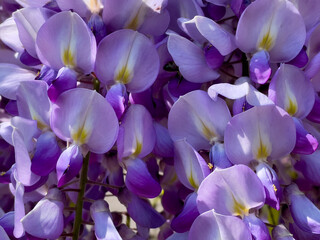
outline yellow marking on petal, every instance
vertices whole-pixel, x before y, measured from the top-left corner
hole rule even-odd
[[[6,174],[6,172],[0,172],[0,176],[2,176]]]
[[[233,214],[236,216],[241,216],[241,217],[249,215],[249,209],[248,209],[243,205],[241,203],[237,202],[235,198],[232,195],[233,199]]]
[[[126,84],[130,82],[132,78],[132,75],[128,69],[126,65],[122,67],[115,75],[115,81],[123,84]]]
[[[259,44],[258,43],[258,47],[259,49],[263,49],[267,51],[268,51],[273,47],[274,43],[274,41],[270,33],[270,31],[268,31],[263,37]]]
[[[145,3],[141,3],[137,11],[133,12],[133,13],[130,18],[128,22],[125,24],[124,28],[129,29],[136,30],[140,27],[143,22],[146,12],[146,7]]]
[[[294,100],[289,97],[288,99],[288,103],[286,107],[285,108],[286,112],[290,115],[292,116],[297,112],[298,108],[297,104],[295,100],[294,98]]]
[[[33,117],[31,118],[37,122],[37,128],[41,130],[45,130],[48,129],[48,126],[40,120],[35,117]]]
[[[257,161],[259,159],[265,159],[269,156],[269,152],[267,146],[263,144],[261,140],[260,139],[260,143],[257,153],[256,157]]]
[[[193,177],[192,171],[192,169],[189,177],[188,180],[190,184],[194,189],[198,189],[199,185],[198,187],[198,183],[197,185]]]
[[[89,7],[90,11],[93,13],[99,13],[100,9],[100,6],[98,1],[96,0],[90,0]]]
[[[214,131],[213,131],[208,127],[207,126],[201,119],[199,119],[201,124],[201,131],[202,133],[205,137],[210,143],[214,141],[215,138],[216,140],[216,135]]]
[[[277,189],[275,185],[273,183],[272,187],[273,185],[273,189],[276,193],[277,191]]]
[[[69,67],[73,67],[75,66],[74,57],[70,49],[70,48],[66,49],[65,49],[63,53],[63,62],[65,66]]]
[[[142,144],[140,141],[136,140],[136,145],[135,152],[134,150],[133,156],[137,156],[141,153],[143,145]]]
[[[86,143],[88,135],[88,133],[84,128],[83,126],[82,128],[80,128],[76,131],[71,134],[71,136],[75,143],[79,145],[79,146],[85,143]]]
[[[208,167],[210,171],[212,171],[214,166],[210,163],[208,163]]]

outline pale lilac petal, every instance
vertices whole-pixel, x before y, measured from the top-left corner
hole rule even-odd
[[[127,169],[127,173],[125,181],[126,185],[130,191],[131,191],[135,194],[141,197],[149,198],[153,198],[159,195],[161,191],[161,187],[159,183],[153,178],[148,170],[146,163],[142,160],[138,158],[130,160],[128,160],[123,163],[125,164]]]
[[[24,192],[24,186],[19,182],[18,181],[16,187],[15,191],[14,208],[14,228],[13,233],[16,238],[20,238],[20,237],[24,236],[25,232],[24,228],[21,222],[21,220],[25,215],[25,211],[23,198]]]
[[[309,62],[304,71],[305,72],[305,76],[309,79],[311,79],[315,77],[318,73],[320,69],[320,53],[317,53]],[[320,90],[316,88],[315,90],[317,91]]]
[[[27,51],[32,57],[37,58],[36,48],[35,47],[35,43],[38,31],[43,24],[49,18],[55,14],[55,12],[46,8],[23,8],[13,13],[13,17],[17,25],[20,40],[24,47]]]
[[[212,209],[217,213],[228,215],[238,215],[243,216],[248,214],[250,209],[260,208],[264,205],[265,199],[265,194],[263,186],[260,180],[254,172],[248,167],[244,165],[236,165],[229,168],[223,169],[215,169],[207,178],[203,180],[199,188],[197,202],[199,212],[202,213]]]
[[[49,128],[50,124],[50,116],[51,104],[47,94],[48,85],[43,81],[23,81],[20,85],[17,91],[17,104],[19,112],[19,115],[25,118],[30,119],[37,121],[38,128],[43,130],[45,128]]]
[[[72,145],[62,152],[62,153],[57,161],[56,168],[57,173],[58,187],[62,186],[76,176],[79,172],[82,166],[83,157],[81,153],[81,151],[79,147],[75,145]]]
[[[313,87],[311,83],[305,76],[302,70],[292,65],[286,64],[282,64],[273,77],[270,84],[268,96],[275,102],[275,104],[279,106],[288,112],[292,116],[302,119],[307,116],[310,112],[314,104],[315,98],[314,91]]]
[[[247,216],[245,216],[243,220],[252,234],[255,240],[256,239],[267,240],[271,240],[271,235],[270,237],[269,231],[267,227],[262,220],[254,215],[255,214],[251,214]]]
[[[137,157],[142,158],[149,154],[153,150],[155,143],[156,138],[155,135],[156,134],[153,126],[153,122],[152,118],[150,114],[144,106],[138,104],[134,104],[129,107],[122,120],[121,127],[120,125],[121,131],[117,140],[118,152],[118,159],[121,160],[126,158]]]
[[[236,35],[236,41],[239,48],[246,53],[250,52],[253,53],[259,50],[265,50],[269,52],[271,62],[284,62],[289,61],[295,57],[300,51],[305,41],[306,35],[305,25],[301,16],[298,11],[292,3],[288,1],[274,0],[268,1],[260,0],[254,2],[247,7],[241,16],[238,25]]]
[[[179,66],[179,70],[185,79],[191,82],[199,82],[199,83],[211,81],[216,79],[219,77],[219,73],[209,67],[206,61],[203,51],[196,45],[190,41],[185,38],[175,34],[169,35],[168,44],[168,50],[172,57],[175,63]]]
[[[85,2],[85,0],[67,0],[69,1],[61,0],[56,0],[57,4],[62,11],[72,10],[77,13],[82,17],[84,18],[88,18],[89,17],[91,13],[88,7]],[[91,2],[93,2],[92,0]]]
[[[26,8],[27,7],[41,7],[45,5],[48,1],[49,0],[39,0],[35,1],[31,0],[16,0],[16,2],[20,4],[22,6]]]
[[[102,200],[98,200],[93,203],[90,208],[90,213],[95,224],[94,226],[95,234],[98,240],[107,240],[111,239],[116,240],[120,240],[122,239],[119,234],[113,223],[111,215],[108,204],[104,201]]]
[[[197,195],[196,193],[192,193],[186,198],[184,207],[180,213],[171,221],[171,228],[176,232],[182,233],[185,232],[189,231],[190,228],[195,219],[199,216],[199,212],[197,208],[196,201]]]
[[[96,53],[96,42],[92,33],[88,28],[86,24],[77,13],[68,11],[62,12],[56,14],[46,21],[39,30],[36,38],[37,54],[42,63],[49,66],[54,69],[57,70],[65,66],[78,70],[84,73],[89,73],[93,70]]]
[[[0,95],[7,98],[14,100],[16,100],[16,93],[21,81],[35,80],[36,74],[33,72],[19,67],[19,66],[12,64],[4,63],[0,63]]]
[[[177,140],[185,138],[196,150],[203,149],[210,149],[210,143],[223,138],[225,128],[231,116],[228,108],[224,100],[217,98],[215,101],[210,98],[206,92],[199,90],[195,90],[179,98],[179,99],[171,109],[168,119],[168,127],[170,135],[173,140]]]
[[[67,91],[61,94],[53,106],[51,117],[51,128],[58,137],[65,141],[72,140],[78,145],[86,144],[90,151],[97,153],[105,153],[112,147],[116,140],[118,133],[118,121],[113,109],[106,99],[95,91],[82,88],[75,88]]]
[[[219,94],[229,99],[237,99],[241,98],[245,96],[249,93],[249,84],[248,82],[244,82],[235,85],[227,83],[224,83],[214,84],[208,88],[208,94],[214,101],[218,95]]]
[[[31,161],[22,135],[19,130],[15,129],[14,129],[12,133],[12,141],[14,146],[15,152],[16,169],[17,173],[17,178],[22,184],[26,186],[30,186],[37,182],[40,178],[40,176],[36,175],[35,174],[31,172]]]
[[[108,85],[112,85],[117,82],[125,84],[129,92],[142,92],[151,86],[155,80],[158,74],[160,65],[158,54],[154,45],[146,36],[138,32],[127,29],[123,29],[115,32],[109,35],[100,42],[98,49],[95,68],[95,72],[99,80],[103,83]]]
[[[234,51],[237,47],[235,43],[235,39],[234,35],[230,33],[215,22],[211,19],[206,17],[200,16],[196,16],[195,19],[196,25],[198,30],[202,35],[204,37],[224,56],[225,56]]]
[[[205,161],[197,151],[193,149],[193,148],[185,139],[181,139],[174,142],[175,151],[174,158],[174,166],[176,170],[177,175],[182,184],[183,184],[188,188],[192,190],[197,190],[200,184],[205,177],[210,174],[210,169]]]
[[[203,44],[207,42],[207,39],[204,37],[202,35],[197,28],[195,20],[196,18],[195,16],[193,19],[183,18],[179,18],[178,17],[177,22],[181,30],[187,34],[190,38],[201,44]]]
[[[222,215],[217,213],[212,210],[203,213],[196,219],[191,227],[189,234],[188,240],[199,239],[204,240],[221,239],[236,240],[243,239],[250,240],[252,239],[251,234],[249,230],[241,219],[233,216],[228,216]]]
[[[35,207],[24,217],[23,217],[21,221],[26,232],[34,236],[39,238],[52,239],[56,239],[62,234],[64,226],[64,219],[63,212],[64,206],[63,202],[55,199],[51,199],[46,197],[37,203]],[[58,189],[51,189],[48,194],[50,194],[50,191],[55,191],[54,195],[61,194]]]
[[[233,117],[228,124],[225,133],[225,145],[226,153],[230,161],[235,164],[248,164],[253,160],[261,160],[269,158],[274,159],[278,159],[290,153],[294,148],[296,139],[295,126],[291,117],[282,109],[273,105],[266,105],[264,106],[259,106],[252,108]]]
[[[109,28],[113,31],[125,28],[125,29],[129,29],[136,30],[144,34],[151,35],[160,35],[164,33],[168,26],[170,18],[168,13],[166,9],[164,9],[167,1],[163,0],[120,0],[104,0],[103,19],[107,26]]]
[[[22,53],[24,49],[22,44],[19,38],[19,35],[17,26],[13,18],[13,17],[6,19],[5,21],[0,24],[0,38],[2,42],[16,52],[18,52]]]
[[[249,64],[250,70],[250,77],[252,80],[253,81],[257,83],[262,84],[266,83],[269,78],[271,74],[271,69],[269,65],[269,55],[267,51],[262,50],[257,52],[253,55],[253,56],[250,61],[250,66]]]

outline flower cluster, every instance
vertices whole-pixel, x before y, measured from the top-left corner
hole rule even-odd
[[[142,240],[155,237],[160,240],[261,240],[320,239],[320,151],[318,147],[320,134],[320,0],[36,0],[0,0],[0,240],[19,239],[23,240],[54,239]]]

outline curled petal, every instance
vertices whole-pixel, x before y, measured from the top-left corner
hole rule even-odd
[[[243,221],[244,221],[248,228],[251,232],[255,240],[256,239],[267,240],[271,240],[271,238],[267,227],[261,219],[252,214],[249,215],[244,217]]]
[[[21,219],[25,216],[24,199],[23,201],[24,190],[24,186],[19,182],[17,182],[15,191],[14,208],[14,228],[13,233],[16,238],[20,238],[20,237],[24,236],[25,232],[23,225],[21,222]]]
[[[203,51],[196,45],[190,41],[185,38],[175,34],[169,35],[168,44],[168,50],[172,57],[175,63],[179,66],[179,70],[185,79],[191,82],[200,83],[211,81],[216,79],[219,77],[219,73],[209,67],[206,61]]]

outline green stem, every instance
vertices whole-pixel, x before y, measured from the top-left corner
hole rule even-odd
[[[83,198],[85,192],[87,177],[88,167],[89,163],[90,151],[83,160],[83,164],[80,179],[80,191],[78,194],[76,206],[76,214],[73,229],[73,240],[78,240],[82,221]]]

